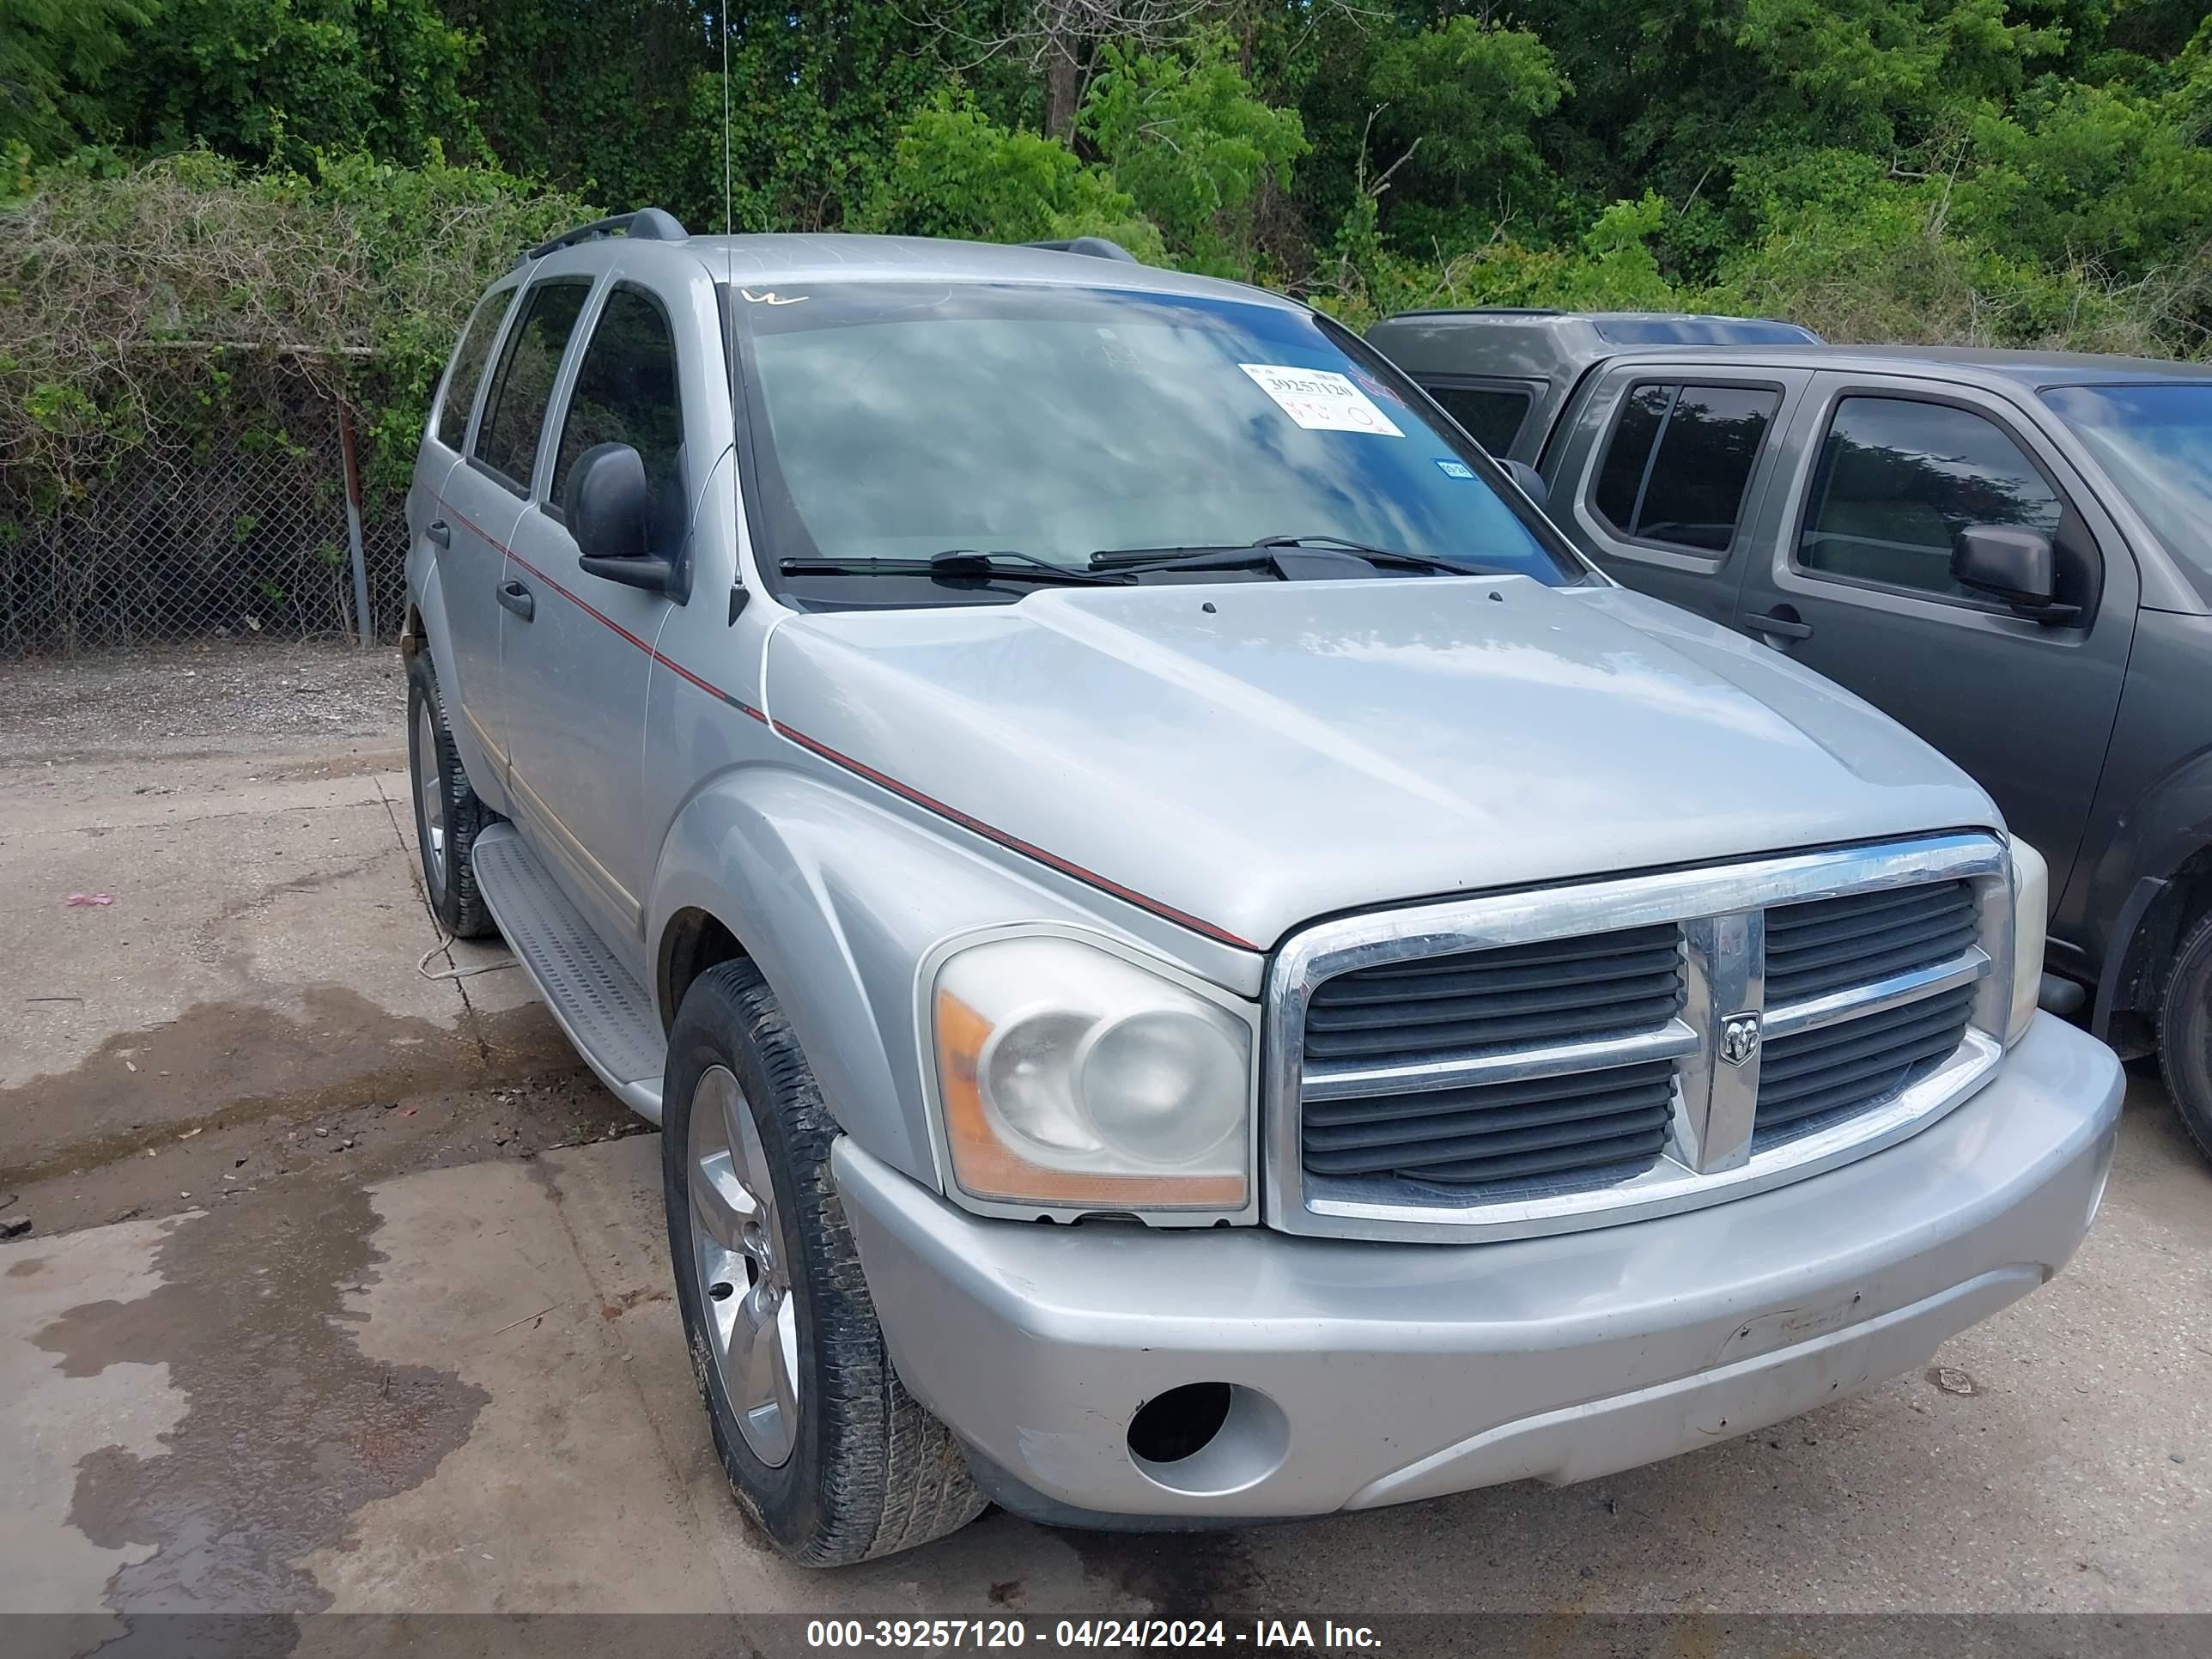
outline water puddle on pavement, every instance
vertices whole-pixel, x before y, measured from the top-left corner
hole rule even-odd
[[[303,1613],[328,1606],[331,1597],[293,1561],[345,1540],[357,1510],[421,1484],[467,1437],[489,1396],[453,1373],[420,1365],[386,1365],[362,1353],[345,1293],[377,1282],[376,1214],[367,1193],[339,1182],[194,1217],[173,1227],[155,1253],[160,1286],[141,1298],[85,1304],[62,1315],[36,1337],[38,1346],[60,1356],[64,1375],[88,1377],[117,1364],[161,1364],[187,1404],[160,1455],[146,1457],[112,1445],[80,1461],[70,1521],[99,1547],[155,1546],[154,1553],[113,1573],[104,1598],[118,1613]]]

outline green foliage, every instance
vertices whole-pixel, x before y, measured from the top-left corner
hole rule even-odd
[[[2212,225],[2212,152],[2190,109],[2193,86],[2158,98],[2047,79],[2038,83],[2008,116],[1984,115],[1972,128],[1975,168],[1958,184],[1956,219],[1963,230],[2047,264],[2092,259],[2118,273],[2138,275],[2195,251],[2201,259],[2205,228]]]
[[[1084,163],[1060,141],[994,124],[961,93],[947,90],[916,112],[896,140],[891,161],[872,201],[858,216],[861,227],[908,234],[1011,242],[1097,234],[1121,240],[1144,257],[1164,257],[1160,235],[1103,167]]]
[[[196,404],[208,424],[231,422],[236,412],[229,363],[237,354],[295,363],[362,404],[376,486],[402,488],[436,379],[469,307],[519,249],[595,213],[585,202],[492,171],[437,162],[407,169],[359,155],[325,161],[311,174],[245,171],[236,163],[198,149],[136,167],[117,168],[91,155],[40,173],[27,204],[0,222],[0,469],[50,477],[68,491],[147,432],[151,397],[166,419]],[[270,425],[268,447],[291,447],[288,434]]]
[[[19,172],[30,156],[59,155],[81,143],[105,136],[106,122],[102,93],[106,79],[127,51],[133,32],[147,21],[149,14],[137,0],[0,0],[0,157],[15,156],[9,171]]]
[[[319,153],[361,150],[387,159],[415,163],[439,153],[469,155],[482,147],[461,83],[470,44],[443,16],[434,0],[149,0],[143,24],[124,36],[125,49],[107,72],[98,134],[139,149],[169,149],[199,144],[251,161],[305,170]]]
[[[1109,44],[1079,117],[1079,130],[1102,157],[1115,182],[1155,225],[1170,253],[1188,268],[1242,277],[1255,274],[1254,206],[1262,188],[1288,189],[1293,164],[1308,149],[1297,110],[1272,108],[1260,99],[1235,60],[1228,36],[1211,30],[1194,36],[1178,55],[1153,55]]]
[[[1539,124],[1555,112],[1571,88],[1549,48],[1532,32],[1490,27],[1473,17],[1461,16],[1389,45],[1376,57],[1369,82],[1370,100],[1378,106],[1373,130],[1386,155],[1409,158],[1401,191],[1420,190],[1454,205],[1472,202],[1488,209],[1510,210],[1549,194],[1549,172],[1536,140]]]
[[[1571,248],[1534,248],[1502,239],[1438,263],[1391,252],[1371,231],[1372,207],[1355,207],[1338,240],[1339,264],[1333,291],[1316,296],[1323,307],[1358,328],[1401,310],[1447,306],[1494,305],[1618,310],[1677,308],[1689,302],[1662,274],[1650,244],[1666,209],[1658,198],[1649,194],[1637,200],[1612,203]]]

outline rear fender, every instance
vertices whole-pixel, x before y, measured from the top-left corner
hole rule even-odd
[[[428,652],[440,686],[447,688],[459,683],[453,670],[450,631],[441,578],[442,564],[434,544],[418,533],[413,538],[405,568],[410,611],[421,618],[418,634],[411,619],[403,640],[403,655]],[[477,739],[474,730],[468,720],[449,720],[449,729],[471,788],[481,800],[502,817],[512,816],[501,772]]]

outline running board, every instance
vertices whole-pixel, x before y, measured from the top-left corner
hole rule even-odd
[[[661,1120],[665,1042],[646,990],[609,951],[557,888],[511,823],[501,822],[484,828],[473,841],[472,859],[477,885],[507,943],[566,1035],[605,1084],[630,1109],[655,1124]]]

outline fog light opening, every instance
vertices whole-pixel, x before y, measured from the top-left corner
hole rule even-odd
[[[1178,1386],[1142,1404],[1130,1421],[1126,1439],[1132,1463],[1143,1476],[1161,1489],[1194,1498],[1217,1498],[1255,1488],[1280,1469],[1289,1452],[1290,1425],[1282,1409],[1265,1394],[1247,1385],[1211,1382]]]
[[[1212,1441],[1228,1419],[1233,1395],[1231,1384],[1210,1382],[1182,1385],[1146,1401],[1132,1419],[1127,1436],[1131,1454],[1141,1464],[1173,1465],[1196,1455]]]

